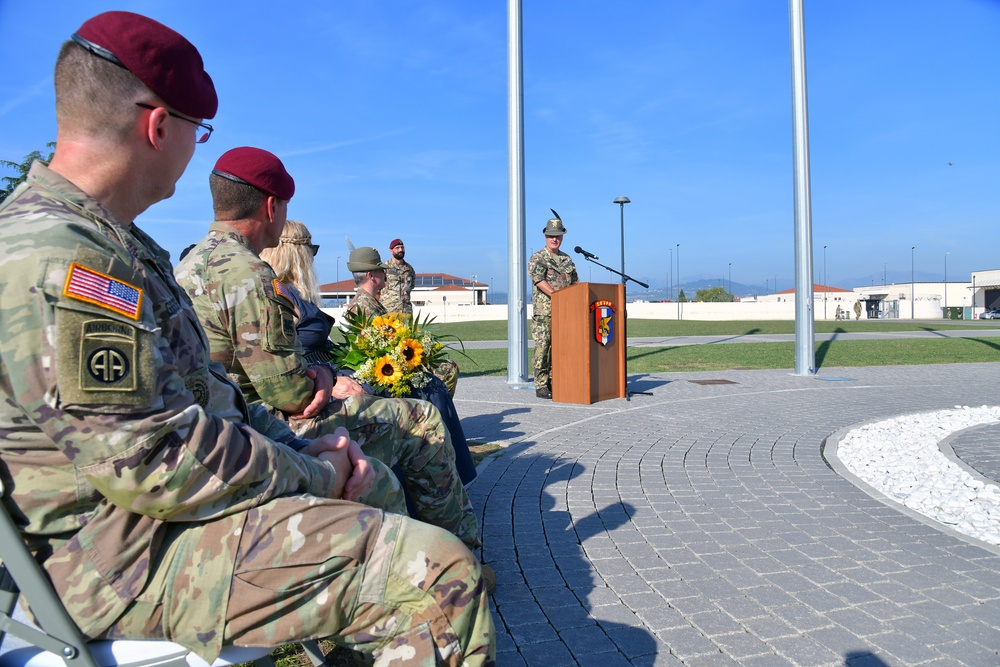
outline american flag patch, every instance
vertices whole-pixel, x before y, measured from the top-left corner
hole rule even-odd
[[[286,285],[282,282],[275,278],[273,281],[274,288],[276,293],[281,296],[287,299],[291,303],[294,308],[295,302],[290,291]]]
[[[141,289],[76,263],[72,261],[64,288],[65,296],[103,307],[129,317],[134,320],[139,320],[143,293]]]

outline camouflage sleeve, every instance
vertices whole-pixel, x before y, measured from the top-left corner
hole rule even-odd
[[[547,267],[544,262],[540,261],[537,252],[529,260],[528,269],[529,275],[533,285],[546,279],[547,271]]]
[[[313,380],[306,375],[308,364],[304,358],[295,327],[294,305],[290,298],[281,294],[283,286],[271,274],[259,272],[253,277],[257,288],[247,291],[245,281],[231,281],[226,287],[233,329],[234,354],[261,401],[284,412],[297,413],[311,401],[315,392]]]
[[[293,433],[288,424],[273,416],[264,405],[258,403],[248,406],[249,414],[249,423],[255,430],[280,443],[287,445],[293,449],[300,450],[308,445],[311,441],[299,438]]]
[[[162,520],[200,520],[229,514],[291,492],[310,492],[321,495],[333,486],[336,472],[324,462],[300,455],[241,424],[209,413],[196,401],[175,368],[178,341],[171,339],[153,313],[155,298],[150,297],[145,276],[117,258],[113,248],[94,249],[78,244],[73,260],[50,256],[5,264],[4,314],[22,335],[8,336],[0,345],[3,374],[3,392],[24,416],[24,427],[36,429],[71,461],[80,485],[84,480],[115,505]],[[75,280],[97,276],[112,284],[116,292],[133,294],[132,300],[112,308],[104,296],[81,300]],[[43,476],[36,475],[33,483],[44,486]]]

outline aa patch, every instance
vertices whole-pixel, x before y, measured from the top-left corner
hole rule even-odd
[[[135,328],[123,323],[106,320],[92,320],[83,322],[81,334],[79,388],[85,391],[110,391],[115,392],[134,391],[136,387],[137,332]]]
[[[65,296],[102,307],[136,320],[140,317],[143,294],[142,289],[74,262],[70,266],[63,292]]]
[[[614,335],[614,316],[615,308],[612,302],[607,300],[599,300],[590,305],[590,309],[594,316],[594,328],[595,340],[605,346],[609,345],[613,341]]]

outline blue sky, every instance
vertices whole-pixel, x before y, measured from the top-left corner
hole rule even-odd
[[[279,154],[298,183],[288,214],[308,224],[322,248],[316,260],[322,282],[346,278],[346,238],[387,251],[388,240],[402,236],[416,271],[472,276],[507,291],[506,3],[455,0],[282,3],[223,3],[0,0],[0,158],[16,161],[55,138],[51,69],[59,46],[86,18],[108,9],[130,9],[158,19],[187,36],[201,51],[221,97],[215,135],[198,149],[173,198],[149,208],[137,221],[175,255],[202,236],[212,216],[207,176],[220,153],[239,145],[258,145]],[[541,230],[554,207],[568,227],[565,250],[579,244],[616,269],[620,260],[619,194],[633,200],[625,209],[626,271],[654,287],[665,287],[679,242],[681,281],[730,277],[736,283],[791,287],[794,278],[792,148],[788,5],[783,0],[523,1],[526,234],[529,252],[542,244]],[[909,281],[912,254],[918,280],[941,280],[946,260],[949,280],[969,280],[970,271],[1000,267],[997,238],[1000,214],[1000,0],[806,0],[805,10],[811,157],[814,269],[821,276],[826,248],[828,283],[847,288],[881,277]],[[609,273],[576,257],[583,280],[610,281]]]

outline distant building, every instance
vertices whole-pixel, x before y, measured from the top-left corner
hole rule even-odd
[[[419,307],[445,304],[450,305],[487,305],[489,285],[442,273],[416,273],[411,299],[413,305]],[[353,279],[319,285],[320,294],[331,306],[340,303],[345,303],[353,297],[356,287]]]
[[[825,295],[828,304],[832,304],[834,309],[838,304],[843,306],[846,303],[853,306],[856,296],[853,290],[845,289],[822,285],[817,283],[813,285],[814,297],[814,301],[818,301],[821,307]],[[795,297],[795,288],[756,297],[756,301],[763,302],[775,302],[794,301]]]
[[[972,282],[970,286],[974,308],[978,313],[980,308],[985,309],[993,309],[1000,308],[1000,269],[995,270],[977,271],[972,273]]]

